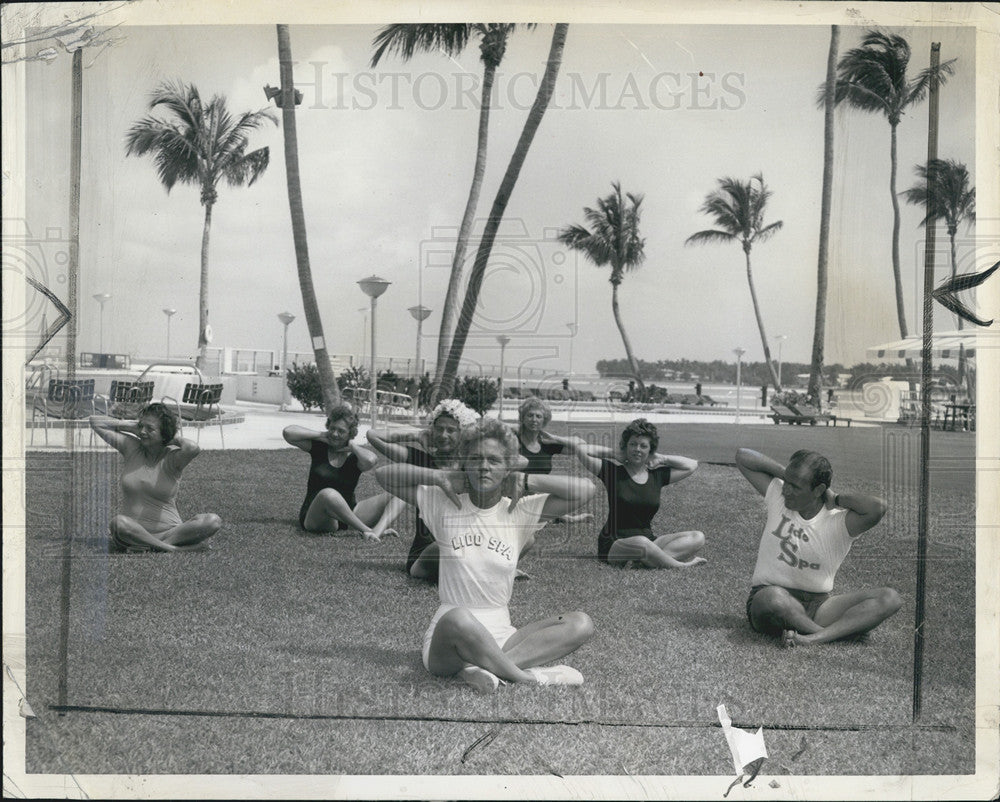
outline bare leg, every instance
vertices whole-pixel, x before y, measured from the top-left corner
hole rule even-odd
[[[430,645],[428,667],[431,673],[440,676],[451,676],[470,665],[477,666],[490,672],[500,678],[512,682],[537,682],[532,675],[524,671],[500,649],[493,637],[479,621],[465,608],[456,608],[445,614],[436,624]]]
[[[337,529],[337,523],[341,521],[347,524],[349,528],[360,532],[367,537],[372,537],[374,533],[371,528],[357,516],[340,493],[327,487],[318,494],[311,504],[304,519],[304,528],[311,532],[326,532]]]
[[[544,664],[558,659],[574,651],[590,639],[594,631],[593,622],[587,614],[579,611],[575,611],[546,618],[529,624],[518,629],[504,644],[503,650],[520,668],[528,668]]]
[[[412,577],[434,582],[438,579],[440,554],[438,545],[435,543],[426,547],[412,565],[409,572]]]
[[[117,515],[110,522],[109,529],[113,539],[117,544],[125,548],[149,549],[156,551],[179,551],[178,546],[165,542],[158,537],[150,533],[136,521],[128,516]]]
[[[680,560],[658,546],[656,542],[650,540],[644,536],[639,535],[615,540],[610,547],[608,555],[608,562],[612,564],[622,564],[632,561],[639,562],[648,567],[661,569],[670,568],[683,568],[680,562],[704,562],[704,558],[695,558],[685,561]]]
[[[369,526],[377,539],[383,535],[390,536],[397,536],[398,534],[395,529],[387,528],[407,505],[403,501],[384,492],[375,496],[364,499],[355,506],[354,513],[359,519]]]
[[[589,521],[593,520],[593,515],[590,513],[576,513],[572,514],[562,515],[561,520],[567,523],[576,523]]]
[[[783,588],[776,586],[768,586],[755,593],[750,609],[750,613],[754,628],[759,631],[782,630],[787,634],[783,637],[785,644],[789,646],[787,632],[811,634],[819,631],[823,628],[809,617],[802,604]]]
[[[669,555],[680,561],[690,560],[704,547],[705,537],[703,533],[695,530],[662,535],[653,542],[657,547]]]
[[[196,517],[158,535],[165,542],[180,547],[188,547],[201,543],[218,532],[222,525],[221,519],[217,514],[207,513],[194,516]]]
[[[896,613],[902,604],[899,594],[892,588],[885,587],[829,597],[817,610],[815,622],[818,628],[811,632],[804,634],[796,632],[791,635],[789,645],[809,645],[829,642],[871,630]]]

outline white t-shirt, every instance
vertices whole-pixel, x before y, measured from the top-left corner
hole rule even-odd
[[[775,477],[769,485],[765,497],[767,519],[759,547],[752,585],[772,585],[818,593],[832,591],[835,577],[854,540],[848,532],[846,524],[846,510],[822,508],[813,518],[807,520],[785,507],[781,491],[784,483]]]
[[[511,596],[516,567],[521,547],[532,534],[545,524],[540,518],[548,493],[522,497],[513,511],[508,513],[510,500],[504,497],[493,507],[486,509],[477,508],[466,493],[461,495],[462,509],[457,508],[438,486],[419,486],[417,492],[418,508],[423,519],[434,536],[440,552],[438,587],[441,602],[469,608],[506,607]]]

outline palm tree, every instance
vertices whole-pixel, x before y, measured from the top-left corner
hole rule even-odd
[[[474,23],[470,24],[394,24],[386,26],[379,31],[372,44],[376,47],[370,65],[375,68],[385,53],[394,52],[407,62],[416,52],[441,51],[451,57],[463,51],[472,35],[479,36],[483,70],[477,148],[472,181],[457,239],[440,325],[432,404],[436,402],[451,340],[451,334],[465,257],[485,172],[492,90],[496,71],[504,57],[508,38],[517,25],[507,23]],[[535,24],[526,24],[526,28],[534,28]]]
[[[839,41],[839,26],[832,24],[823,101],[824,113],[824,158],[817,272],[817,297],[810,373],[807,390],[816,400],[817,406],[821,406],[821,387],[825,345],[825,328],[828,270],[829,239],[833,180],[835,85],[837,57]]]
[[[950,241],[951,273],[952,280],[957,274],[956,244],[955,239],[959,225],[964,221],[975,222],[976,210],[975,187],[970,187],[968,169],[965,165],[954,160],[935,159],[924,165],[916,165],[915,170],[921,182],[901,193],[908,203],[925,206],[926,214],[920,225],[934,224],[939,220],[945,221]],[[964,347],[960,346],[959,363],[959,377],[966,376]],[[963,318],[956,314],[958,330],[963,329]]]
[[[720,228],[700,231],[687,238],[684,245],[736,241],[740,243],[745,255],[747,277],[756,318],[761,337],[765,361],[776,389],[780,393],[781,387],[771,356],[753,280],[750,255],[754,243],[766,241],[784,225],[781,220],[764,226],[764,211],[771,194],[763,179],[762,174],[758,173],[746,182],[727,177],[718,180],[719,188],[707,196],[700,211],[713,217]]]
[[[281,84],[280,95],[275,98],[282,111],[286,176],[297,269],[305,316],[319,376],[324,408],[328,410],[341,399],[340,389],[331,365],[311,273],[299,170],[295,108],[295,94],[293,78],[293,67],[288,26],[280,23],[277,27],[277,36]]]
[[[923,70],[910,80],[906,75],[911,53],[909,44],[903,36],[869,29],[858,47],[847,52],[839,61],[834,103],[846,102],[849,106],[865,112],[884,114],[890,125],[890,196],[893,208],[892,263],[895,288],[897,313],[901,337],[908,337],[900,267],[899,246],[900,214],[896,188],[897,158],[897,127],[906,110],[924,99],[935,71],[930,68]],[[939,65],[936,78],[942,83],[953,73],[954,59]]]
[[[458,367],[474,314],[489,258],[500,224],[533,140],[552,96],[560,66],[569,23],[557,23],[554,29],[546,67],[535,98],[490,210],[470,275],[468,285],[442,378],[438,397],[449,397],[454,387]]]
[[[611,266],[609,281],[612,285],[612,311],[624,345],[631,370],[637,384],[640,398],[644,398],[645,386],[620,314],[618,290],[626,272],[638,269],[645,259],[644,246],[646,241],[639,236],[640,207],[644,196],[630,193],[623,194],[619,182],[612,182],[613,192],[606,197],[597,199],[597,209],[585,207],[583,212],[588,226],[572,225],[558,232],[558,240],[572,249],[580,251],[598,267]]]
[[[212,210],[218,198],[217,186],[223,178],[232,187],[252,185],[268,166],[269,150],[266,146],[247,153],[248,134],[268,121],[277,124],[276,117],[267,110],[245,112],[234,118],[227,109],[226,98],[216,94],[206,105],[194,84],[163,82],[152,94],[148,105],[151,112],[163,107],[168,114],[166,120],[150,115],[132,125],[126,136],[126,155],[152,155],[160,179],[168,193],[178,183],[199,185],[201,203],[205,208],[201,253],[199,316],[198,368],[205,369],[208,341],[208,252]]]

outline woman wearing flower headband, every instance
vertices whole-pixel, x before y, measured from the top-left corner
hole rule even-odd
[[[431,469],[453,469],[457,467],[455,451],[460,428],[478,421],[480,416],[458,399],[446,399],[438,404],[429,415],[427,427],[422,430],[410,427],[370,430],[366,435],[373,448],[390,461]],[[415,519],[415,535],[408,554],[406,570],[414,578],[437,581],[439,552],[433,536],[417,511]],[[386,509],[386,515],[397,515],[406,502],[395,499]]]

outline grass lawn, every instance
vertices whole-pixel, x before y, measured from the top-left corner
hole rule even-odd
[[[809,442],[831,454],[839,487],[886,495],[892,508],[883,523],[857,541],[838,578],[839,589],[891,584],[905,596],[902,612],[862,640],[788,652],[748,628],[743,607],[764,515],[762,502],[731,464],[704,464],[694,478],[665,490],[656,526],[666,531],[695,527],[706,532],[708,565],[689,571],[620,570],[595,560],[596,533],[607,511],[603,495],[592,502],[593,524],[547,525],[522,565],[533,578],[516,584],[511,612],[515,625],[559,611],[583,609],[597,625],[594,639],[566,660],[587,678],[582,688],[505,687],[493,697],[478,696],[459,681],[430,678],[419,661],[420,640],[437,603],[436,588],[411,579],[401,570],[414,526],[412,510],[397,521],[402,537],[368,545],[357,536],[305,534],[294,519],[304,492],[308,458],[298,450],[204,452],[186,471],[180,498],[182,514],[216,511],[226,523],[211,552],[174,555],[108,555],[106,521],[117,500],[118,455],[31,454],[27,465],[27,694],[37,717],[27,721],[26,768],[30,773],[493,774],[619,775],[730,774],[733,766],[714,711],[724,701],[736,726],[764,727],[770,756],[763,774],[958,774],[974,772],[975,567],[972,440],[935,436],[922,728],[910,728],[916,498],[910,451],[879,429],[826,431],[801,427],[743,427],[740,437],[781,459]],[[732,461],[733,427],[698,425],[663,427],[664,448],[712,462]],[[76,522],[69,577],[67,650],[60,655],[63,516]],[[577,471],[575,463],[557,456],[556,471]],[[364,476],[358,497],[375,492],[374,480]],[[464,753],[478,738],[492,731],[496,738]],[[69,712],[57,715],[61,682]]]

